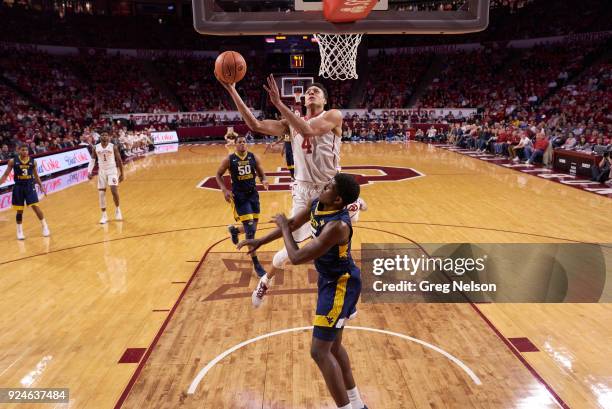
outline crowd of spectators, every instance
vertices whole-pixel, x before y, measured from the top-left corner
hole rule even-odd
[[[377,56],[370,59],[369,75],[360,107],[389,108],[407,107],[418,82],[422,79],[431,63],[432,55],[426,53],[415,55],[401,53],[393,54],[388,54],[381,50]]]
[[[576,43],[547,46],[539,46],[529,49],[488,49],[465,52],[450,53],[442,57],[443,68],[418,101],[418,106],[431,107],[476,107],[486,111],[488,115],[500,119],[516,111],[532,111],[533,107],[541,104],[548,95],[554,93],[576,74],[583,70],[592,58],[602,53],[606,44],[602,42]]]
[[[5,3],[0,3],[0,36],[4,41],[24,43],[96,47],[151,49],[190,49],[194,50],[233,49],[238,46],[248,44],[260,44],[263,40],[259,37],[229,37],[203,36],[195,32],[190,13],[184,13],[184,17],[122,16],[76,14],[60,15],[56,12],[41,12],[16,3],[11,8]],[[555,0],[493,0],[489,28],[483,32],[459,36],[386,36],[371,36],[369,46],[373,48],[379,47],[448,44],[460,42],[478,42],[505,41],[529,37],[549,36],[610,30],[612,18],[608,0],[559,1]],[[438,9],[441,3],[447,9],[460,7],[463,0],[417,2],[417,7]],[[407,9],[414,6],[400,2],[398,6]]]
[[[121,112],[158,112],[176,111],[177,107],[169,101],[157,87],[153,86],[142,66],[142,60],[112,56],[101,56],[85,54],[74,56],[57,56],[38,51],[19,51],[12,49],[0,50],[0,70],[4,78],[12,82],[20,89],[31,96],[34,101],[53,112],[60,113],[74,120],[89,123],[100,115]]]
[[[206,58],[172,58],[166,57],[153,60],[153,64],[163,81],[182,103],[185,109],[189,112],[211,110],[227,110],[231,108],[232,104],[225,90],[218,83],[213,74],[215,59],[210,57]],[[237,84],[237,89],[242,96],[247,106],[254,108],[260,108],[264,77],[261,67],[256,64],[251,64],[248,68],[248,75]]]

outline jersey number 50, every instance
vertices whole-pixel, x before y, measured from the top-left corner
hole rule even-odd
[[[243,175],[250,174],[251,172],[251,166],[249,165],[239,165],[238,167],[238,171],[239,175]]]

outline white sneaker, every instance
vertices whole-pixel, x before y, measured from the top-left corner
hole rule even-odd
[[[264,298],[269,288],[268,280],[265,275],[261,277],[256,288],[252,294],[252,303],[255,308],[259,308],[264,302]]]
[[[99,222],[101,224],[106,224],[108,222],[108,218],[106,213],[103,213],[101,218]]]
[[[46,226],[43,226],[43,228],[42,233],[43,237],[49,237],[50,235],[50,231],[48,227],[48,226],[44,225]]]
[[[18,231],[17,234],[17,240],[25,240],[25,236],[23,232]]]
[[[520,159],[518,157],[514,157],[516,158],[513,158],[513,162],[519,162]]]
[[[117,208],[115,212],[115,220],[120,221],[124,220],[123,219],[121,212],[119,208]]]

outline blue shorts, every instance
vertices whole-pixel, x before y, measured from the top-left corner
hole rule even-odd
[[[12,195],[12,205],[13,209],[18,210],[23,210],[26,205],[30,206],[38,203],[39,201],[37,193],[34,184],[15,184],[13,188]]]
[[[233,192],[234,198],[232,202],[232,206],[235,220],[238,222],[242,222],[252,220],[258,220],[260,213],[260,208],[259,195],[256,189],[249,192],[241,192],[237,191]]]
[[[347,273],[334,280],[330,280],[320,275],[318,281],[318,297],[317,302],[316,315],[313,323],[314,327],[313,336],[324,341],[334,341],[338,332],[343,328],[347,318],[356,311],[356,307],[361,291],[361,280],[359,275],[352,275]]]

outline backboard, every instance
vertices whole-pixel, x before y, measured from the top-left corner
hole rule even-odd
[[[489,0],[431,0],[427,1],[395,0],[379,1],[366,18],[354,22],[334,24],[326,20],[321,9],[324,2],[312,0],[273,0],[269,1],[253,0],[193,0],[194,28],[202,34],[231,36],[242,35],[287,35],[325,33],[332,34],[355,33],[378,34],[455,34],[482,31],[487,27],[489,19]]]
[[[279,87],[281,92],[281,96],[285,98],[293,98],[295,93],[299,91],[302,95],[309,86],[311,86],[314,81],[314,77],[287,76],[281,76],[280,78],[276,78],[278,84],[280,82]]]

